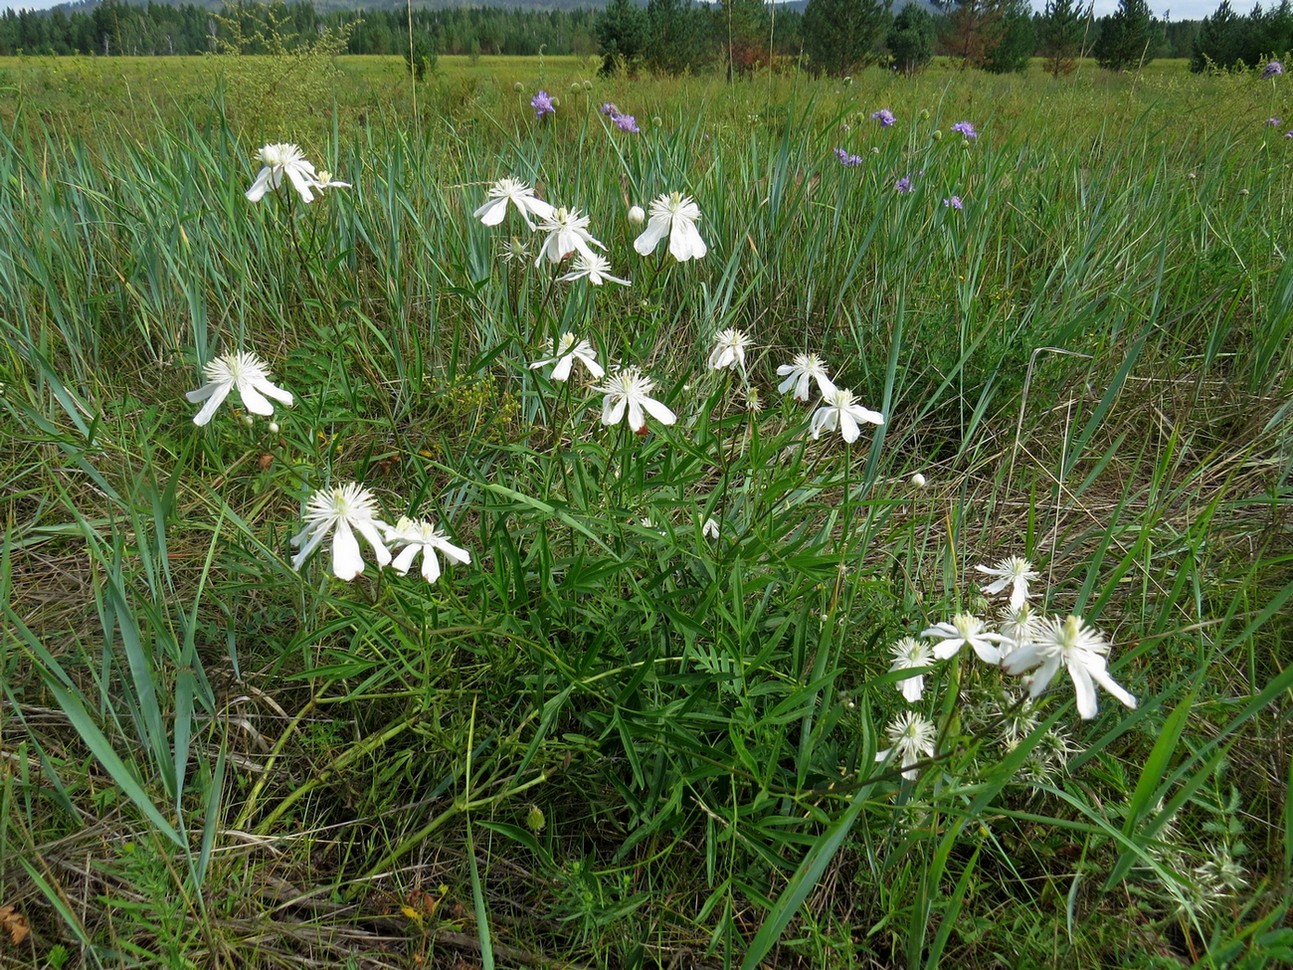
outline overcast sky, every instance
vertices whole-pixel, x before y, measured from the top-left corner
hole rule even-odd
[[[1150,7],[1157,16],[1170,15],[1173,20],[1200,19],[1213,13],[1220,4],[1220,0],[1157,0],[1150,0]],[[0,0],[0,10],[15,8],[46,9],[63,0]],[[1095,0],[1096,15],[1111,13],[1117,8],[1118,0]],[[1232,8],[1241,15],[1249,12],[1258,0],[1232,0]],[[1044,7],[1045,0],[1032,0],[1034,7],[1040,10]],[[497,5],[508,6],[507,0],[498,0]],[[1278,0],[1273,0],[1266,6],[1272,6]]]

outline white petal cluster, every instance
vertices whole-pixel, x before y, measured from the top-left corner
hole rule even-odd
[[[916,779],[918,772],[914,766],[921,757],[932,757],[937,734],[935,726],[931,721],[914,712],[902,712],[887,728],[886,733],[891,743],[891,747],[877,753],[876,762],[884,762],[895,752],[903,768],[903,776],[908,779]]]
[[[544,219],[538,227],[546,236],[535,262],[536,269],[545,259],[554,264],[572,254],[579,254],[591,260],[595,257],[592,246],[605,250],[605,245],[592,236],[588,229],[590,222],[589,217],[580,214],[578,209],[569,210],[560,206]]]
[[[402,575],[407,574],[417,556],[422,555],[421,574],[428,583],[435,583],[441,572],[437,553],[442,554],[448,562],[468,565],[471,561],[470,553],[465,549],[451,543],[446,535],[427,520],[416,520],[402,516],[393,527],[386,526],[386,541],[393,547],[404,547],[391,561],[391,568]]]
[[[272,383],[268,366],[254,353],[238,351],[214,358],[203,367],[207,383],[200,388],[186,393],[186,398],[192,403],[206,402],[192,420],[200,427],[208,423],[216,410],[233,389],[237,390],[245,408],[252,414],[267,416],[273,414],[273,406],[267,398],[272,398],[287,406],[293,405],[293,395]]]
[[[533,188],[526,183],[506,176],[489,187],[487,201],[474,211],[473,216],[487,226],[499,225],[504,219],[509,203],[515,207],[531,230],[536,229],[531,217],[541,220],[549,219],[555,210],[550,204],[536,197]]]
[[[592,285],[600,286],[607,282],[611,282],[624,286],[632,285],[628,280],[611,275],[610,270],[610,262],[604,257],[597,254],[577,252],[572,270],[557,278],[561,282],[572,282],[582,278],[587,278]]]
[[[615,425],[626,418],[632,431],[639,432],[645,428],[645,415],[649,414],[664,425],[673,425],[677,416],[665,405],[649,396],[656,383],[636,368],[626,368],[610,374],[602,385],[597,386],[596,390],[604,395],[601,420],[604,425]]]
[[[737,329],[725,329],[717,335],[715,345],[708,359],[708,366],[712,369],[739,368],[744,370],[746,349],[751,342],[747,334]]]
[[[934,656],[939,659],[947,659],[953,656],[964,646],[969,646],[982,661],[995,665],[1000,661],[1001,653],[998,644],[1004,639],[1001,634],[988,630],[983,620],[969,613],[958,613],[949,621],[940,622],[921,632],[920,637],[936,640],[932,648]]]
[[[572,332],[562,332],[555,349],[550,339],[547,344],[548,355],[529,364],[529,369],[536,369],[551,364],[555,364],[551,377],[553,381],[564,382],[569,378],[573,364],[577,360],[581,362],[594,379],[599,379],[606,373],[596,359],[596,351],[587,339],[578,339]]]
[[[252,185],[246,192],[246,198],[252,202],[257,202],[271,189],[277,189],[285,176],[306,204],[313,202],[313,191],[317,186],[314,165],[307,160],[299,147],[290,143],[276,143],[263,146],[256,154],[256,160],[262,163],[262,167]]]
[[[976,570],[986,575],[995,577],[993,581],[983,586],[982,591],[988,595],[994,595],[1002,592],[1009,586],[1011,590],[1009,602],[1010,608],[1017,610],[1025,603],[1029,596],[1029,583],[1038,579],[1040,574],[1032,569],[1032,565],[1029,561],[1017,556],[1012,556],[1000,561],[994,566],[977,565]]]
[[[824,394],[822,404],[814,414],[810,426],[811,436],[816,439],[826,432],[839,430],[845,442],[850,444],[856,441],[860,435],[860,423],[885,424],[882,413],[868,409],[857,403],[853,393],[850,389],[833,388],[829,393]]]
[[[675,191],[660,196],[650,204],[647,228],[634,241],[634,249],[644,257],[654,252],[661,240],[669,236],[669,252],[679,263],[702,258],[707,254],[708,249],[696,226],[700,216],[700,209],[692,198]]]
[[[806,403],[810,396],[810,383],[815,381],[823,398],[836,391],[836,386],[828,377],[825,363],[817,354],[803,353],[795,356],[791,364],[780,365],[776,371],[777,375],[787,378],[777,387],[781,394],[793,388],[793,398]]]
[[[928,643],[906,635],[890,648],[892,659],[890,672],[913,670],[921,671],[897,680],[897,686],[906,701],[911,704],[919,701],[923,695],[924,683],[924,669],[929,667],[935,660],[934,652]]]
[[[382,533],[390,528],[378,516],[376,500],[370,491],[355,482],[318,490],[308,499],[303,529],[290,541],[300,549],[291,563],[297,571],[330,533],[332,537],[332,567],[334,575],[344,581],[351,581],[364,571],[364,563],[356,533],[363,537],[372,548],[377,564],[383,567],[391,562],[391,554],[384,541]]]
[[[1015,649],[1002,664],[1008,673],[1019,675],[1032,671],[1029,692],[1031,697],[1040,696],[1062,664],[1066,667],[1073,682],[1079,716],[1084,719],[1094,718],[1098,710],[1095,688],[1097,683],[1127,707],[1134,709],[1137,705],[1135,697],[1115,682],[1107,671],[1107,656],[1111,647],[1099,631],[1087,625],[1081,617],[1071,615],[1065,618],[1051,617],[1038,621],[1035,640]]]

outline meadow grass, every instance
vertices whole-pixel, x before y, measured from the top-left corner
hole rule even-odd
[[[0,83],[12,88],[0,131],[0,303],[5,539],[0,566],[0,964],[17,967],[556,966],[640,967],[1265,966],[1293,957],[1287,898],[1291,861],[1288,599],[1293,593],[1290,523],[1290,140],[1266,118],[1293,114],[1281,83],[1169,73],[992,78],[937,68],[917,78],[598,79],[583,61],[440,58],[439,74],[413,90],[397,59],[4,60]],[[1039,608],[1084,616],[1112,641],[1111,672],[1139,701],[1132,711],[1102,693],[1098,718],[1079,721],[1066,673],[1030,705],[1016,679],[964,652],[928,667],[922,700],[905,703],[887,648],[961,611],[995,614],[974,566],[1012,555],[1034,562]],[[332,578],[327,547],[294,570],[290,542],[313,491],[354,480],[372,489],[387,519],[428,514],[471,558],[428,583],[369,566],[352,584]],[[586,214],[626,287],[560,283],[515,213],[493,230],[471,218],[493,181],[510,174]],[[589,379],[557,383],[531,364],[566,330],[592,340],[600,359],[643,367],[678,423],[604,427]],[[886,421],[853,443],[808,434],[813,408],[779,395],[774,368],[809,350]],[[200,429],[183,394],[204,383],[201,364],[236,348],[259,353],[296,405],[252,421],[234,396]],[[635,254],[626,210],[675,189],[695,197],[709,254],[694,263]],[[281,140],[352,184],[306,206],[286,188],[249,204],[257,147]],[[886,727],[909,706],[937,729],[910,778],[891,757]],[[714,334],[733,327],[752,337],[743,371],[707,369]],[[598,110],[608,100],[638,118],[640,135],[618,132]],[[543,125],[528,104],[541,86],[561,102]]]

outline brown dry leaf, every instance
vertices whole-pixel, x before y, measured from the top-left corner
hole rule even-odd
[[[12,945],[21,945],[31,932],[24,915],[23,917],[11,903],[0,908],[0,928],[8,932]]]

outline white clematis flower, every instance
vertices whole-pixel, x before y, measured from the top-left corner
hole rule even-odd
[[[793,398],[805,402],[809,400],[809,381],[815,381],[823,398],[836,390],[834,383],[828,378],[824,361],[815,354],[797,354],[791,364],[781,365],[776,370],[777,375],[787,378],[778,387],[778,391],[782,394],[794,387]]]
[[[856,441],[860,434],[859,422],[866,422],[880,425],[884,425],[884,418],[881,413],[868,409],[856,403],[853,392],[849,389],[835,388],[829,393],[824,394],[823,403],[814,414],[810,426],[811,435],[815,440],[824,432],[839,429],[845,441],[850,444]]]
[[[313,164],[306,160],[298,145],[289,143],[275,143],[263,146],[256,154],[256,158],[263,166],[252,185],[245,194],[248,201],[257,202],[272,188],[277,189],[285,176],[306,204],[313,201],[313,189],[317,187],[316,173]]]
[[[1066,618],[1052,617],[1038,621],[1035,639],[1012,652],[1002,664],[1008,673],[1019,675],[1034,669],[1029,687],[1030,696],[1035,698],[1043,692],[1062,664],[1067,667],[1075,689],[1078,713],[1082,719],[1092,719],[1098,711],[1095,687],[1097,683],[1127,707],[1133,709],[1137,706],[1136,698],[1115,682],[1107,672],[1107,656],[1111,648],[1099,631],[1087,625],[1081,617],[1071,615]]]
[[[975,567],[977,571],[997,578],[981,588],[985,594],[994,595],[1003,591],[1009,585],[1011,589],[1009,604],[1011,609],[1017,610],[1025,603],[1029,596],[1029,582],[1039,579],[1040,574],[1032,569],[1032,563],[1020,557],[1012,556],[998,562],[993,568],[980,564]]]
[[[386,541],[393,546],[404,546],[391,562],[391,567],[401,575],[406,575],[417,555],[422,554],[422,575],[428,583],[435,583],[441,572],[437,551],[443,554],[449,563],[468,564],[472,561],[468,551],[451,543],[448,537],[427,520],[415,520],[402,515],[394,527],[386,527]]]
[[[576,252],[590,259],[596,255],[592,250],[593,245],[605,250],[605,245],[588,233],[589,217],[580,215],[578,210],[568,210],[561,206],[544,218],[538,229],[547,234],[534,265],[539,267],[545,258],[553,264]]]
[[[513,204],[531,230],[535,229],[531,216],[544,220],[552,216],[554,209],[550,204],[536,197],[532,188],[524,182],[508,177],[499,180],[488,189],[488,200],[474,211],[473,216],[487,226],[499,225],[505,217],[508,202]]]
[[[916,778],[919,772],[913,767],[922,756],[929,757],[934,756],[934,745],[937,733],[934,723],[914,712],[903,712],[887,728],[886,733],[891,742],[892,747],[876,754],[875,760],[880,763],[890,757],[891,752],[896,751],[903,768],[903,777],[910,779]]]
[[[693,199],[676,191],[659,196],[650,206],[650,217],[646,229],[634,242],[634,248],[642,256],[650,255],[665,236],[669,236],[669,251],[678,262],[703,258],[707,253],[707,246],[699,233],[696,224],[700,217],[699,208]]]
[[[947,659],[953,656],[964,646],[969,645],[984,663],[996,665],[1001,659],[1001,649],[997,646],[1004,638],[1001,634],[988,631],[983,620],[968,613],[958,613],[949,622],[943,621],[921,632],[920,637],[938,640],[932,647],[935,658]]]
[[[641,432],[645,427],[645,412],[666,426],[674,424],[677,417],[666,405],[648,396],[655,386],[655,382],[641,373],[637,368],[627,368],[611,374],[603,384],[596,387],[597,391],[605,394],[601,417],[602,423],[607,426],[617,424],[626,417],[633,432]]]
[[[574,360],[581,361],[595,380],[601,378],[605,372],[596,359],[596,351],[587,339],[577,340],[574,334],[567,331],[560,335],[555,351],[551,339],[547,341],[546,349],[548,356],[529,364],[529,369],[535,369],[551,364],[556,364],[550,378],[555,381],[564,382],[569,378]]]
[[[265,416],[273,414],[273,406],[267,398],[272,398],[290,407],[294,400],[293,395],[271,383],[268,366],[253,353],[239,351],[214,358],[203,367],[208,383],[197,390],[186,392],[186,399],[192,403],[206,402],[193,419],[196,425],[202,426],[208,423],[216,410],[232,390],[236,388],[246,409],[253,414]]]
[[[304,562],[329,534],[333,533],[332,564],[334,575],[345,581],[351,581],[363,572],[364,564],[355,531],[371,545],[379,567],[391,563],[391,554],[385,544],[381,533],[390,528],[377,517],[376,502],[371,492],[357,483],[352,482],[345,485],[318,490],[308,499],[304,528],[290,541],[301,548],[292,561],[293,568],[299,570]]]
[[[352,188],[351,183],[335,179],[332,173],[325,170],[319,170],[313,184],[314,188],[322,191],[339,188]]]
[[[922,672],[902,678],[897,681],[898,688],[908,703],[914,703],[920,700],[923,694],[924,668],[928,668],[935,660],[931,645],[909,636],[904,636],[889,650],[893,658],[890,669],[891,672],[916,669]]]
[[[745,366],[745,351],[751,342],[749,337],[743,331],[735,329],[725,329],[717,335],[715,345],[708,359],[708,366],[714,370],[737,367],[743,370]]]
[[[575,258],[573,270],[557,278],[561,282],[571,282],[586,277],[592,285],[600,286],[607,282],[612,282],[625,286],[631,285],[629,281],[610,274],[610,261],[597,254],[586,254],[578,251]]]

